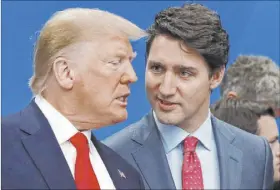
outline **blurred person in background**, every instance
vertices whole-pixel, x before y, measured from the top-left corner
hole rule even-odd
[[[280,177],[280,155],[279,134],[276,123],[273,109],[269,105],[253,101],[231,97],[229,98],[224,98],[220,100],[215,104],[211,107],[211,111],[215,117],[230,124],[248,132],[260,136],[265,137],[268,141],[272,150],[273,156],[274,178],[274,188],[279,187]],[[255,149],[259,149],[256,146]]]
[[[270,105],[274,109],[275,117],[280,117],[280,73],[279,66],[272,60],[268,57],[264,56],[248,55],[240,55],[233,64],[231,64],[226,72],[223,80],[221,84],[220,93],[222,97],[229,97],[227,96],[237,97],[253,101],[265,103]]]

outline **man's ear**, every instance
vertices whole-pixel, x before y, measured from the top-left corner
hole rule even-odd
[[[59,57],[55,59],[53,63],[53,72],[58,83],[63,89],[68,90],[72,89],[74,84],[74,73],[73,69],[71,69],[69,62],[66,58],[62,57]]]
[[[225,71],[225,67],[223,65],[223,67],[218,69],[214,71],[211,77],[210,82],[210,89],[212,90],[218,87],[222,81],[224,76]]]
[[[229,91],[227,94],[227,98],[237,98],[237,93],[233,91]]]

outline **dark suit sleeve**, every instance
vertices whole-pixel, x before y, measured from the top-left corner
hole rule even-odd
[[[263,188],[261,189],[271,189],[273,185],[273,159],[272,152],[267,140],[263,138],[264,143],[265,147],[265,166],[264,171]]]

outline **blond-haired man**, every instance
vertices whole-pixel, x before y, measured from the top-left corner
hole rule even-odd
[[[26,108],[15,114],[2,119],[2,188],[27,189],[141,189],[143,183],[138,173],[112,150],[95,139],[90,130],[120,122],[127,118],[127,98],[130,92],[129,84],[135,82],[137,78],[131,63],[135,55],[129,40],[136,40],[144,36],[145,32],[132,23],[123,18],[108,12],[96,9],[72,8],[55,13],[44,26],[37,41],[34,54],[34,73],[30,81],[30,85],[35,97]]]

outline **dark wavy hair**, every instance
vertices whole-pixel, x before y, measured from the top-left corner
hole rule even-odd
[[[218,69],[226,65],[228,61],[229,45],[229,37],[227,33],[223,27],[222,28],[221,21],[219,15],[215,12],[200,4],[190,3],[192,4],[185,4],[181,7],[171,7],[161,11],[155,17],[155,21],[147,31],[148,33],[148,38],[146,44],[146,59],[148,57],[152,43],[156,36],[161,35],[167,35],[171,37],[179,40],[183,42],[186,46],[194,49],[199,52],[208,64],[211,71]]]

